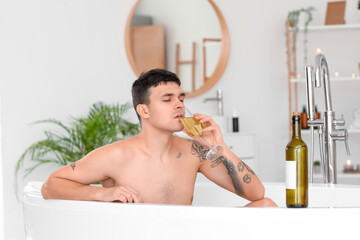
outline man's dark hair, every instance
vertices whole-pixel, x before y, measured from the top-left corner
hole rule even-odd
[[[176,74],[164,69],[154,69],[149,71],[148,71],[141,74],[138,79],[134,82],[132,86],[132,90],[133,106],[138,117],[140,121],[141,120],[139,115],[136,110],[137,104],[144,104],[149,105],[150,101],[150,93],[151,95],[150,88],[155,87],[162,83],[174,82],[180,86],[182,81],[178,78]]]

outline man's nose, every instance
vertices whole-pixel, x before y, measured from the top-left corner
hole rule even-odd
[[[176,109],[184,108],[185,106],[183,101],[178,100],[176,104]]]

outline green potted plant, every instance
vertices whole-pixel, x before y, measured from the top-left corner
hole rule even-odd
[[[313,173],[316,174],[320,174],[320,161],[316,160],[315,162],[314,160],[313,167]]]
[[[27,160],[31,162],[32,166],[25,169],[25,173],[24,178],[38,167],[45,164],[52,163],[62,166],[80,159],[93,150],[104,145],[135,135],[139,133],[139,124],[132,123],[126,120],[123,116],[132,106],[129,102],[121,105],[117,104],[108,105],[101,102],[91,105],[87,117],[71,117],[71,122],[67,125],[55,119],[42,120],[34,123],[39,124],[47,123],[55,125],[60,131],[60,133],[54,130],[44,130],[45,138],[36,142],[29,146],[21,156],[16,165],[15,177],[17,182],[17,176],[19,171],[24,165],[24,161]]]
[[[296,10],[291,11],[288,13],[287,20],[291,21],[290,22],[290,25],[292,29],[296,34],[295,33],[295,38],[292,38],[291,47],[291,53],[292,57],[295,54],[296,50],[296,42],[299,29],[299,23],[300,15],[305,14],[306,16],[304,24],[304,64],[306,67],[307,63],[307,38],[308,26],[309,24],[312,20],[312,12],[316,9],[313,7],[309,7],[307,8],[303,8]]]

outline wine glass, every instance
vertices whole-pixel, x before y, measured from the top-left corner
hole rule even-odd
[[[207,140],[202,136],[202,129],[206,127],[205,126],[197,120],[195,119],[193,115],[190,111],[189,109],[185,108],[186,110],[185,117],[179,119],[186,130],[188,135],[193,138],[198,137],[200,137],[206,144],[209,148],[209,150],[206,155],[206,159],[212,161],[218,159],[222,154],[225,148],[221,145],[211,146]]]

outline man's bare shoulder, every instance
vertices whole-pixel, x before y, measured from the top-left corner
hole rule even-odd
[[[194,140],[182,137],[181,137],[174,135],[173,136],[174,141],[175,139],[176,144],[181,145],[190,145],[191,147],[191,143],[192,144]]]
[[[196,143],[193,139],[183,138],[184,137],[173,136],[174,138],[175,146],[176,144],[177,148],[181,149],[181,151],[191,153],[194,143]]]
[[[119,140],[113,143],[111,143],[97,149],[97,150],[107,154],[112,155],[119,156],[119,154],[123,156],[127,154],[131,154],[134,149],[135,149],[136,143],[137,142],[136,137],[130,137],[132,138],[122,139],[124,140]]]

